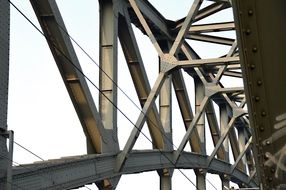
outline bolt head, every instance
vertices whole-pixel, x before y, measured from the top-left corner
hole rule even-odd
[[[252,10],[248,10],[248,15],[251,16],[253,15],[253,11]]]
[[[264,159],[267,160],[269,159],[269,155],[265,153],[264,155]]]
[[[251,34],[251,30],[250,29],[246,29],[245,33],[247,34],[245,35],[250,35]]]
[[[250,67],[252,70],[255,69],[255,65],[253,64],[252,63]]]

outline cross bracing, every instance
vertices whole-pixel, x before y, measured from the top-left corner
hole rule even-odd
[[[30,0],[41,27],[43,36],[47,41],[80,121],[87,139],[88,155],[78,156],[47,161],[17,167],[13,167],[12,189],[19,187],[26,189],[66,189],[79,187],[91,183],[96,183],[99,189],[115,189],[121,176],[125,174],[156,170],[160,176],[160,189],[171,189],[171,182],[174,169],[193,169],[196,175],[196,189],[206,189],[206,173],[213,173],[220,176],[223,190],[229,188],[230,180],[240,187],[257,187],[259,183],[256,174],[256,168],[252,143],[252,131],[249,125],[248,115],[246,107],[246,99],[243,86],[235,86],[225,87],[223,78],[243,78],[240,66],[239,50],[235,36],[221,37],[219,33],[225,31],[234,31],[235,27],[234,21],[215,23],[196,24],[200,21],[226,9],[231,9],[231,1],[208,1],[206,5],[202,6],[203,0],[194,0],[186,17],[176,21],[167,20],[146,0],[137,0],[99,1],[100,12],[99,77],[99,90],[99,106],[95,104],[87,84],[89,80],[82,70],[72,44],[73,39],[69,36],[58,8],[54,0]],[[118,47],[121,43],[122,48],[140,104],[141,110],[128,139],[124,147],[120,147],[117,132],[117,114],[122,111],[117,107],[118,76]],[[133,25],[142,31],[142,35],[146,35],[154,46],[159,58],[159,72],[153,87],[149,82],[138,44],[133,29]],[[219,57],[205,58],[201,57],[192,45],[191,41],[199,41],[227,46],[228,50]],[[182,126],[172,125],[172,101],[177,101],[183,121],[185,132],[178,146],[174,146],[173,139],[173,131]],[[153,149],[147,150],[135,150],[134,145],[145,123],[147,123]],[[186,77],[192,78],[194,82],[194,88],[195,102],[190,99],[187,88]],[[213,144],[211,152],[207,152],[206,137],[206,130],[210,131]],[[5,186],[5,178],[2,178],[1,186]],[[190,146],[190,151],[186,151],[186,146]],[[232,156],[234,163],[229,160]],[[158,97],[159,103],[155,104]],[[174,97],[171,96],[174,89]],[[119,45],[117,39],[121,40]]]

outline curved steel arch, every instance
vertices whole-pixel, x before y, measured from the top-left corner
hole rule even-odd
[[[13,179],[15,188],[19,186],[25,189],[29,188],[36,189],[59,189],[57,188],[66,189],[81,186],[102,180],[107,178],[119,176],[125,174],[129,174],[164,169],[197,169],[202,168],[213,174],[224,175],[228,175],[230,180],[236,183],[243,184],[243,183],[248,184],[252,187],[257,186],[256,182],[244,173],[236,168],[232,171],[232,165],[223,161],[215,159],[209,167],[207,164],[208,157],[201,155],[192,153],[184,152],[181,159],[179,159],[175,167],[169,161],[173,156],[172,152],[168,151],[161,152],[157,150],[145,150],[141,151],[135,151],[130,154],[125,166],[121,172],[114,172],[114,167],[116,164],[116,154],[89,155],[83,156],[78,156],[56,160],[52,160],[33,164],[15,168]],[[189,160],[184,159],[188,156]],[[67,175],[63,175],[64,172]]]
[[[242,77],[240,68],[236,38],[228,37],[223,37],[213,34],[223,31],[233,31],[235,23],[227,21],[220,23],[195,24],[201,20],[231,7],[230,1],[210,1],[202,8],[203,0],[194,0],[187,16],[177,21],[166,20],[147,0],[99,0],[100,10],[100,61],[99,108],[97,109],[87,85],[87,79],[82,71],[60,13],[54,0],[30,0],[63,79],[79,118],[88,141],[88,154],[97,154],[68,159],[64,159],[29,165],[24,165],[25,169],[17,167],[13,168],[13,182],[17,185],[32,189],[41,189],[74,188],[89,183],[95,182],[100,189],[115,189],[122,174],[142,172],[152,170],[157,170],[160,176],[161,190],[171,189],[171,181],[173,169],[194,169],[197,178],[196,184],[199,189],[206,189],[206,173],[214,173],[219,175],[222,181],[222,188],[230,186],[229,182],[233,181],[241,187],[256,187],[254,155],[252,149],[252,137],[247,114],[244,108],[246,102],[243,87],[225,87],[221,79],[225,76],[238,78]],[[124,148],[120,150],[118,142],[117,129],[117,38],[120,40],[125,57],[137,94],[142,110]],[[153,87],[149,84],[146,72],[133,30],[132,23],[150,38],[160,58],[159,64],[160,72]],[[172,85],[179,105],[186,132],[179,146],[174,150],[172,139],[172,93]],[[229,50],[223,56],[212,58],[201,58],[188,40],[193,40],[229,46]],[[133,147],[146,120],[152,140],[153,150],[134,152]],[[188,95],[184,72],[194,79],[195,87],[195,101],[193,104]],[[205,127],[209,127],[214,147],[211,154],[207,154]],[[192,152],[187,153],[183,150],[189,142]],[[234,162],[230,162],[230,147],[233,154]],[[156,96],[160,97],[159,106],[155,105]],[[168,159],[164,159],[162,153],[167,155]],[[193,113],[191,105],[196,106]],[[216,111],[214,104],[220,107]]]

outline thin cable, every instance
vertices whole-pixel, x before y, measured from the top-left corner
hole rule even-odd
[[[106,99],[123,115],[130,123],[134,125],[141,134],[149,141],[154,145],[154,144],[140,129],[127,117],[128,116],[121,111],[103,92],[83,73],[68,57],[53,44],[52,45],[58,50],[59,50],[62,55],[64,55],[67,60],[84,76],[100,93],[105,96]],[[136,103],[125,93],[109,75],[100,67],[99,66],[89,54],[73,39],[63,27],[56,22],[59,27],[63,30],[76,45],[92,60],[100,69],[116,86],[138,109],[146,116],[147,116],[142,110],[142,109],[138,107]],[[30,23],[33,27],[45,37],[47,41],[50,41],[40,29],[15,5],[9,0],[8,0],[13,7]],[[195,184],[179,169],[178,169],[193,185],[197,188]],[[216,189],[214,185],[206,178],[207,181]],[[175,165],[167,156],[166,158],[175,166]],[[157,150],[159,150],[161,154],[165,156],[163,152],[159,149]],[[176,147],[171,141],[167,138],[172,144],[175,148]],[[39,157],[35,154],[31,152],[34,155],[43,160],[43,159]],[[162,135],[166,136],[165,135],[165,134],[160,131]],[[150,119],[149,120],[154,124]],[[158,127],[155,125],[154,125],[154,126]]]
[[[23,146],[15,141],[13,142],[20,147],[33,155],[43,161],[46,161],[44,159],[33,152],[31,151],[27,148]]]
[[[60,51],[60,53],[65,56],[70,63],[90,82],[102,95],[104,95],[107,100],[124,116],[130,123],[134,125],[141,134],[149,141],[154,145],[154,144],[151,139],[149,139],[147,135],[146,135],[129,119],[126,114],[122,112],[123,111],[116,106],[99,88],[72,62],[63,52],[58,49],[60,48],[56,47],[53,43],[53,45],[56,49]],[[60,28],[67,34],[88,57],[102,70],[114,84],[118,87],[133,104],[146,116],[146,115],[135,103],[112,79],[113,78],[109,77],[107,73],[99,67],[99,66],[85,50],[68,34],[61,26],[57,23]],[[9,0],[8,0],[17,11],[21,13],[20,14],[24,16],[26,20],[36,28],[38,32],[39,32],[45,37],[47,41],[50,41],[45,35],[29,18],[19,9]],[[185,177],[197,188],[195,184],[184,174]],[[172,165],[176,166],[175,165],[168,157],[166,157],[172,164]],[[157,150],[159,150],[161,154],[165,156],[161,150],[159,149]],[[163,136],[165,134],[161,132],[161,130],[159,130]],[[183,174],[183,173],[179,168],[178,170]],[[176,146],[171,142],[173,146],[177,147]],[[159,129],[156,124],[155,126]],[[167,138],[169,141],[171,140]],[[212,184],[211,184],[212,186],[214,185]]]
[[[14,143],[23,149],[30,153],[38,158],[43,161],[45,161],[42,157],[38,156],[38,155],[27,148],[20,144],[15,141],[14,142]],[[85,188],[91,190],[89,187],[85,186],[84,185]]]
[[[213,183],[208,180],[206,176],[205,178],[208,183],[210,183],[210,184],[214,189],[218,190],[213,184]]]
[[[52,43],[52,44],[72,65],[77,70],[98,90],[113,106],[127,119],[130,123],[134,125],[141,134],[150,142],[154,145],[154,143],[148,137],[148,136],[143,133],[127,116],[124,112],[120,109],[96,86],[81,70],[57,47]],[[8,0],[13,7],[31,24],[34,28],[44,36],[46,40],[50,42],[50,41],[45,35],[30,19],[15,5],[9,0]],[[168,159],[173,166],[177,166],[159,149],[158,149],[161,154],[162,155]],[[184,175],[187,179],[189,181],[198,189],[194,183],[192,182],[190,178],[188,178],[184,173]],[[183,173],[179,168],[178,170],[182,173]]]
[[[31,169],[27,167],[26,167],[23,165],[3,155],[0,155],[0,157],[1,157],[8,160],[14,164],[16,166],[21,167],[29,171],[33,172],[35,171]],[[50,180],[55,186],[56,184],[56,182],[52,179],[52,175],[49,179],[48,177],[41,174],[39,174],[37,175],[46,180]],[[8,183],[12,184],[13,185],[17,186],[23,190],[25,190],[25,189],[16,184],[14,184],[8,181]],[[91,190],[89,187],[85,186],[82,187],[86,187],[84,188]],[[61,184],[57,184],[60,185],[61,187]]]
[[[90,187],[84,186],[86,188],[90,190],[93,190],[89,188]]]
[[[1,157],[8,160],[14,164],[17,164],[15,165],[23,168],[29,171],[30,171],[34,172],[35,171],[31,169],[13,160],[12,160],[9,158],[3,155],[0,155],[0,157]],[[39,174],[38,176],[42,177],[43,179],[47,179],[51,181],[52,183],[56,183],[55,182],[52,178],[49,178],[46,176]]]

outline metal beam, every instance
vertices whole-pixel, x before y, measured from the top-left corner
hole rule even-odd
[[[117,63],[117,47],[118,25],[118,16],[116,4],[113,4],[112,0],[99,0],[100,24],[99,23],[100,28],[99,53],[100,51],[99,60],[99,88],[101,92],[99,95],[99,113],[104,127],[109,134],[112,137],[108,143],[113,147],[113,151],[117,152],[119,150],[119,146],[117,134],[117,80]]]
[[[146,21],[146,20],[139,8],[136,2],[136,0],[128,0],[135,13],[144,29],[147,35],[151,41],[151,42],[154,46],[158,54],[158,55],[162,55],[163,53],[161,48],[158,43],[156,38],[155,37],[148,24]]]
[[[116,161],[116,155],[112,154],[90,155],[80,156],[57,160],[52,160],[30,165],[24,165],[13,168],[13,185],[12,189],[17,189],[20,187],[24,189],[34,190],[45,189],[49,190],[56,189],[66,189],[75,188],[104,179],[118,175],[143,172],[167,168],[171,169],[175,166],[168,160],[172,158],[172,152],[168,151],[163,151],[153,150],[149,151],[145,150],[146,151],[137,151],[131,152],[125,166],[121,172],[119,173],[114,172],[114,168]],[[182,158],[178,160],[176,167],[182,169],[203,168],[207,169],[210,173],[222,175],[223,174],[227,174],[230,176],[230,180],[237,183],[243,183],[248,184],[249,187],[255,187],[256,185],[254,181],[250,179],[247,175],[239,170],[235,169],[231,175],[231,164],[225,162],[220,160],[214,159],[208,169],[207,167],[207,156],[199,155],[200,154],[182,152]],[[0,178],[0,188],[3,184],[3,178]],[[184,158],[186,157],[190,158],[187,160]]]
[[[159,92],[160,92],[162,86],[166,78],[166,73],[162,72],[160,72],[159,76],[158,76],[153,88],[152,89],[150,93],[138,118],[127,141],[122,151],[118,156],[118,158],[115,171],[116,170],[118,172],[122,170],[122,167],[124,167],[124,164],[136,141],[143,127],[144,123],[146,119],[146,115],[153,105]],[[164,133],[164,131],[160,131],[160,129],[156,129],[161,133]],[[163,144],[161,148],[164,148]],[[164,143],[163,141],[162,144]]]
[[[166,36],[166,37],[171,38],[170,34],[169,33],[169,28],[167,24],[168,23],[164,17],[147,1],[145,0],[136,0],[136,3],[141,12],[144,16],[145,19],[152,23],[151,25],[155,26],[160,32]],[[127,1],[129,0],[124,0]],[[136,26],[136,23],[135,24]]]
[[[237,24],[237,29],[239,49],[242,50],[240,54],[243,73],[243,77],[246,91],[246,97],[250,119],[250,124],[255,132],[253,136],[255,145],[254,153],[257,165],[262,167],[257,167],[257,173],[260,179],[263,189],[282,189],[286,185],[285,181],[286,175],[285,168],[285,123],[286,103],[285,99],[286,95],[286,90],[285,85],[286,77],[285,72],[286,68],[285,64],[286,60],[284,48],[286,43],[286,26],[283,21],[286,17],[285,7],[286,9],[286,1],[278,0],[274,2],[265,0],[239,1],[233,0],[235,21]]]
[[[216,23],[206,24],[196,25],[192,25],[189,31],[191,34],[194,33],[201,33],[214,32],[225,31],[234,30],[235,28],[234,22],[225,22],[221,23]]]
[[[187,33],[195,17],[196,16],[202,2],[202,0],[194,0],[194,1],[188,13],[188,14],[184,20],[180,29],[175,39],[169,52],[170,55],[175,55],[181,47],[182,44],[184,40],[184,37]]]
[[[1,133],[6,133],[7,129],[7,123],[8,101],[8,92],[9,70],[9,57],[10,35],[10,5],[8,1],[1,1],[0,6],[0,177],[3,177],[7,175],[7,170],[9,163],[5,158],[2,157],[8,157],[7,144],[7,138],[5,135],[1,135]]]
[[[173,162],[176,163],[181,155],[182,152],[185,147],[187,142],[194,130],[196,125],[204,111],[205,108],[209,100],[209,97],[205,96],[201,102],[200,107],[198,109],[199,111],[195,115],[192,121],[189,126],[187,131],[184,136],[178,148],[174,153],[174,155]]]
[[[221,137],[227,132],[228,128],[229,119],[228,112],[228,107],[227,105],[222,103],[223,104],[219,104],[220,120],[220,137]],[[229,140],[228,135],[225,140],[223,142],[221,148],[223,148],[225,152],[223,159],[224,161],[228,162],[230,161],[229,146]],[[222,189],[226,189],[225,187],[229,188],[229,180],[225,176],[227,175],[223,175],[222,177],[221,175],[222,185]],[[218,140],[218,142],[215,147],[216,147],[219,142]],[[219,150],[218,148],[218,150],[217,153]]]
[[[165,81],[162,86],[159,95],[159,111],[160,117],[164,131],[165,140],[166,142],[164,148],[164,150],[173,150],[173,138],[172,117],[172,91],[171,87],[172,79],[172,74],[171,74],[166,77]],[[163,169],[156,172],[160,175],[160,190],[171,190],[172,188],[172,180],[173,170]],[[164,70],[164,61],[163,59],[159,57],[159,72],[163,72]],[[163,52],[168,51],[169,51],[169,45],[168,43],[164,46],[161,45]]]
[[[188,130],[188,128],[194,117],[193,114],[189,98],[184,80],[183,75],[181,70],[175,70],[172,74],[173,79],[172,81],[177,99],[180,109],[183,120],[184,121],[185,129]],[[201,148],[200,146],[198,133],[196,128],[193,132],[191,135],[189,140],[191,148],[193,152],[201,152]]]
[[[239,60],[239,57],[226,57],[222,58],[218,58],[202,59],[196,59],[184,61],[178,61],[178,65],[183,68],[196,67],[204,65],[209,65],[207,66],[216,65],[224,65],[233,64],[237,64]]]
[[[125,18],[119,15],[119,25],[121,26],[119,29],[119,38],[126,61],[132,78],[136,92],[140,102],[141,107],[143,108],[146,101],[151,91],[151,89],[144,65],[141,56],[136,40],[135,36],[132,29],[129,17],[127,12],[125,12]],[[148,126],[151,136],[153,142],[154,148],[163,148],[164,145],[162,144],[164,137],[160,131],[163,131],[163,127],[160,119],[157,107],[153,105],[147,114],[147,118],[146,118]]]
[[[201,20],[222,10],[226,9],[230,7],[230,4],[227,2],[225,2],[219,1],[205,7],[199,10],[193,22],[196,22]],[[185,17],[179,20],[174,24],[176,25],[174,29],[175,30],[177,30],[181,28],[183,21],[184,23]]]
[[[200,108],[201,105],[205,96],[205,87],[203,83],[200,78],[196,75],[194,76],[195,90],[195,112],[196,114],[201,111]],[[198,132],[201,150],[200,154],[205,155],[206,155],[206,144],[205,125],[205,112],[204,110],[196,125],[196,128]],[[201,171],[202,170],[198,169],[196,171],[195,169],[196,179],[196,185],[198,189],[206,189],[206,173]]]
[[[231,46],[235,40],[230,38],[216,36],[212,35],[200,34],[190,34],[186,35],[187,40],[188,39],[195,40],[199,41],[212,43],[216,44],[225,45]]]
[[[206,107],[206,116],[210,130],[214,146],[217,144],[220,138],[221,134],[220,135],[220,130],[215,112],[215,109],[212,101],[209,101],[208,105]],[[223,160],[224,160],[225,151],[223,147],[222,147],[218,150],[217,154],[217,158]]]
[[[105,150],[113,147],[108,148],[107,141],[103,125],[101,119],[94,103],[90,92],[74,50],[63,21],[55,1],[39,0],[30,0],[49,46],[53,55],[62,77],[69,94],[77,113],[86,136],[92,146],[91,152],[95,152],[99,153],[102,152],[102,146],[106,146]]]

